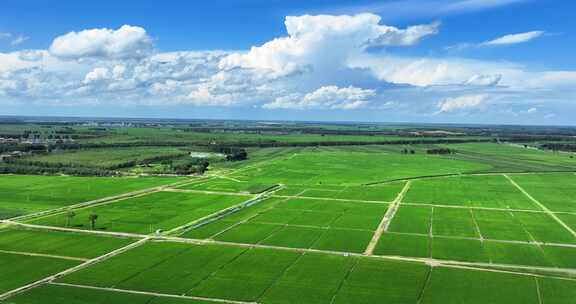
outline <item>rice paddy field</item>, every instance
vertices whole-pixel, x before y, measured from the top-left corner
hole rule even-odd
[[[8,175],[0,175],[0,220],[35,212],[53,209],[92,200],[153,187],[178,182],[183,178],[167,177],[154,177],[138,178],[128,177],[124,178],[110,177],[97,177],[44,176]]]
[[[0,209],[12,219],[0,221],[0,303],[14,304],[61,303],[114,304],[260,303],[264,304],[317,303],[336,304],[409,303],[419,304],[484,303],[500,304],[517,303],[552,304],[573,303],[576,293],[576,168],[561,155],[501,144],[482,143],[453,145],[470,154],[441,156],[419,153],[427,148],[417,145],[415,155],[400,155],[401,146],[278,148],[257,150],[249,161],[215,166],[202,178],[82,178],[62,176],[0,176]],[[114,199],[116,195],[137,190],[144,191]],[[14,216],[28,214],[23,220]],[[36,212],[58,209],[48,213]]]

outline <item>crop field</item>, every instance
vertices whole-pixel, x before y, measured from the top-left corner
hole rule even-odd
[[[92,229],[89,217],[92,213],[98,215],[94,229],[101,230],[147,234],[160,230],[169,230],[220,211],[249,199],[251,196],[224,195],[197,193],[169,192],[156,192],[151,194],[118,201],[103,205],[75,210],[75,215],[72,219],[68,219],[68,213],[58,214],[32,221],[35,224],[63,227],[72,227],[82,229]]]
[[[176,182],[183,178],[163,178],[154,177],[140,178],[78,177],[33,176],[0,175],[0,218],[5,219],[29,213],[57,208],[100,198],[116,195],[133,191]]]
[[[0,304],[125,304],[197,304],[201,303],[258,304],[362,304],[385,303],[440,304],[460,303],[497,304],[520,303],[549,304],[571,303],[576,296],[576,194],[574,187],[576,176],[573,172],[549,172],[572,165],[564,156],[505,144],[479,143],[451,145],[255,148],[249,160],[213,165],[202,178],[166,177],[130,177],[118,178],[0,175],[0,211],[5,219],[28,213],[26,217],[0,221]],[[429,155],[424,151],[441,146],[460,149],[469,154]],[[515,157],[523,168],[503,165]],[[70,208],[61,208],[104,198],[108,199]],[[416,150],[414,154],[400,154],[406,147]],[[33,283],[30,289],[21,292],[14,289]],[[535,167],[546,167],[544,171],[524,172]],[[116,199],[114,195],[130,193]]]
[[[85,235],[72,232],[62,232],[38,230],[10,229],[0,230],[0,251],[20,252],[80,258],[93,258],[104,254],[117,248],[125,246],[135,241],[127,238],[108,237],[95,235]]]
[[[576,174],[572,173],[565,174],[528,175],[518,175],[512,177],[519,185],[528,190],[530,194],[550,210],[556,212],[576,212],[576,202],[574,202],[574,197],[576,197]]]
[[[81,263],[78,261],[67,259],[19,254],[0,252],[0,266],[2,270],[0,273],[0,294],[18,287],[28,284],[52,274],[54,274]]]
[[[506,180],[506,178],[500,175],[494,175],[492,176],[466,176],[420,180],[413,183],[404,200],[407,203],[440,205],[497,208],[506,209],[535,210],[540,210],[537,206]]]
[[[318,149],[309,149],[290,155],[274,159],[260,166],[253,167],[231,174],[230,177],[265,184],[281,183],[288,185],[358,185],[364,183],[423,175],[471,172],[490,169],[489,165],[420,154],[404,156],[379,150],[368,152],[331,151],[320,148]]]
[[[217,179],[202,183],[198,183],[186,185],[180,187],[181,189],[190,190],[204,191],[227,192],[248,193],[255,194],[260,193],[273,187],[277,185],[273,184],[260,184],[227,179]]]
[[[370,240],[388,207],[386,203],[377,204],[373,203],[338,201],[328,201],[320,199],[283,199],[274,202],[257,212],[247,209],[235,214],[235,221],[228,217],[225,221],[214,222],[184,235],[194,238],[211,238],[219,241],[252,244],[260,244],[273,246],[297,248],[307,248],[351,252],[362,252]]]

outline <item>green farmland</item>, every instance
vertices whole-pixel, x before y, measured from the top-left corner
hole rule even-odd
[[[245,304],[370,304],[377,303],[448,304],[455,303],[501,304],[516,303],[557,304],[572,303],[576,295],[576,163],[569,155],[526,148],[518,145],[491,142],[447,144],[435,143],[336,146],[248,147],[248,160],[234,161],[219,160],[209,165],[202,177],[180,176],[140,176],[128,171],[117,177],[48,176],[8,174],[0,176],[0,303],[5,304],[197,304],[216,303]],[[83,163],[107,167],[131,160],[181,152],[179,146],[122,148],[110,156],[100,147],[35,156],[29,161]],[[82,141],[86,143],[138,143],[155,138],[183,140],[186,144],[208,139],[247,140],[259,137],[253,134],[238,136],[222,133],[176,132],[168,128],[119,129]],[[325,136],[326,143],[339,140],[346,136],[293,135],[259,136],[280,143],[305,142]],[[386,137],[362,136],[351,141],[375,141]],[[446,147],[456,150],[443,155],[429,152]]]
[[[32,176],[0,175],[0,218],[5,219],[35,212],[53,209],[87,201],[134,191],[181,181],[181,178],[160,178],[156,177],[144,178],[106,178],[72,177]]]

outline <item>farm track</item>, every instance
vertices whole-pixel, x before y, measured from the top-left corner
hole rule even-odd
[[[185,189],[171,188],[165,188],[159,191],[166,192],[170,192],[187,193],[191,193],[212,194],[223,195],[238,196],[242,196],[247,197],[245,196],[249,196],[252,194],[245,193],[225,192],[214,191],[200,190]]]
[[[180,299],[197,300],[202,301],[219,303],[240,304],[254,304],[257,302],[249,302],[228,300],[224,299],[210,298],[191,296],[169,294],[150,292],[131,290],[112,288],[99,287],[83,285],[65,283],[49,282],[50,285],[62,286],[80,288],[96,290],[115,292],[134,294],[153,296],[158,297],[175,298]]]
[[[375,232],[364,253],[366,255],[372,255],[377,244],[380,238],[385,231],[387,231],[389,225],[397,211],[399,206],[410,187],[411,183],[412,182],[408,181],[392,203],[383,217]]]
[[[274,197],[284,198],[295,199],[301,199],[318,200],[333,201],[354,202],[368,203],[375,204],[390,204],[393,202],[381,201],[366,200],[350,199],[331,198],[317,197],[311,197],[295,195],[274,195]]]
[[[420,176],[410,177],[406,178],[402,178],[371,182],[362,184],[362,186],[371,186],[383,184],[387,184],[396,182],[416,180],[432,179],[441,178],[445,178],[461,176],[500,176],[505,174],[524,175],[533,175],[550,174],[567,173],[571,173],[576,174],[576,169],[575,171],[572,167],[571,170],[549,171],[515,172],[483,172],[453,173],[436,175]]]
[[[37,253],[24,252],[18,251],[0,250],[0,253],[11,254],[28,256],[43,257],[59,259],[69,260],[78,261],[82,261],[84,262],[90,259],[84,258],[75,257],[56,255],[47,254]]]

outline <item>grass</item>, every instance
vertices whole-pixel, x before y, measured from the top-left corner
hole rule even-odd
[[[4,219],[35,212],[57,208],[92,200],[175,182],[183,179],[179,178],[149,177],[141,178],[99,177],[42,176],[13,175],[0,175],[0,210],[0,219]]]
[[[81,229],[91,229],[89,214],[97,214],[96,229],[101,230],[148,234],[158,230],[165,231],[185,224],[209,215],[242,202],[247,197],[196,193],[155,192],[147,195],[127,199],[104,205],[75,210],[76,215],[72,220],[71,227]],[[67,226],[66,214],[59,214],[32,221],[37,224],[63,227]]]
[[[29,256],[14,254],[0,252],[0,269],[3,269],[0,273],[0,294],[36,281],[43,278],[80,264],[82,262],[63,259],[33,256]]]
[[[0,250],[66,256],[84,258],[93,258],[104,254],[113,250],[127,245],[134,241],[126,238],[107,237],[92,235],[86,235],[75,233],[32,230],[4,229],[0,231]]]

